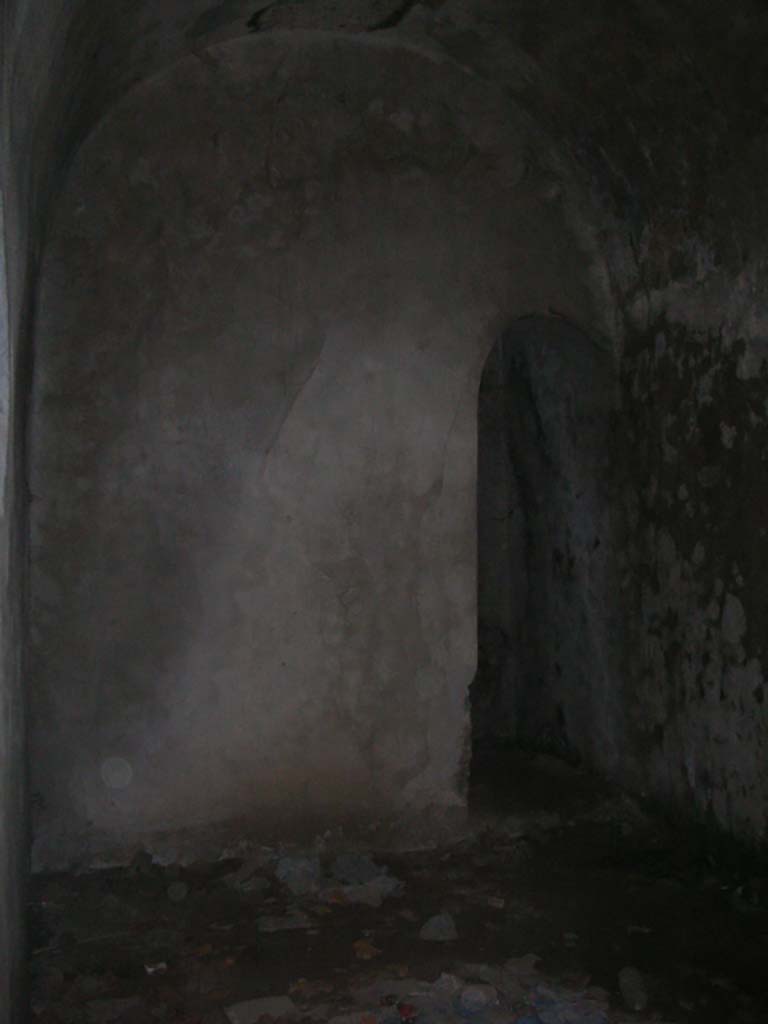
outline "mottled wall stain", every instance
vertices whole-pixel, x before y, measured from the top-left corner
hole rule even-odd
[[[691,804],[702,818],[753,841],[763,839],[768,821],[768,718],[764,707],[768,604],[768,549],[765,510],[768,505],[768,365],[763,344],[728,338],[724,332],[700,333],[660,320],[626,357],[623,376],[626,403],[623,427],[633,459],[624,480],[630,528],[624,571],[636,616],[628,663],[630,723],[634,740],[631,775],[648,793]]]

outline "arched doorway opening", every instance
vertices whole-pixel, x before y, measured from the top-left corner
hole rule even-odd
[[[487,358],[480,384],[478,406],[478,668],[470,692],[473,752],[472,792],[496,785],[500,752],[520,751],[546,753],[569,761],[606,764],[619,746],[615,665],[620,639],[612,623],[615,577],[608,479],[614,387],[611,352],[562,317],[532,316],[517,320],[498,340]]]

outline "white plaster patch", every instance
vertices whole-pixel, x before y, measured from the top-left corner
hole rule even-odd
[[[729,450],[733,448],[736,438],[737,431],[735,426],[722,422],[720,424],[721,441],[724,447]]]
[[[706,372],[697,383],[696,388],[697,398],[699,405],[706,405],[712,402],[712,383],[713,371]]]
[[[721,624],[724,640],[728,643],[735,645],[740,643],[746,632],[746,613],[740,600],[734,595],[730,593],[726,595],[722,616]]]

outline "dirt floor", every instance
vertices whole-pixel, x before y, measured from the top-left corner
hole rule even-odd
[[[755,866],[643,812],[634,801],[555,759],[512,752],[475,755],[472,830],[453,846],[407,852],[347,851],[325,839],[309,850],[259,848],[215,864],[162,868],[140,854],[129,868],[35,879],[32,907],[32,1019],[39,1022],[237,1024],[300,1019],[352,1024],[465,1021],[531,1024],[614,1024],[655,1020],[696,1024],[767,1024],[768,1015],[768,882]]]

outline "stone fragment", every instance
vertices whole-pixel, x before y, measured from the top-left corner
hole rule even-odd
[[[529,989],[538,983],[539,975],[537,965],[539,958],[533,954],[529,954],[522,957],[508,959],[501,969],[499,976],[499,987],[514,1001],[521,1001]]]
[[[529,1001],[536,1012],[536,1019],[542,1024],[608,1024],[608,1016],[602,1002],[589,997],[582,992],[575,992],[543,985],[539,985],[529,997]]]
[[[726,642],[735,645],[740,643],[746,632],[746,614],[743,606],[739,598],[732,594],[728,593],[725,599],[721,622],[723,638]]]
[[[421,1001],[425,998],[433,995],[434,987],[427,982],[409,977],[403,978],[386,978],[375,981],[362,987],[353,989],[351,993],[355,1001],[362,1006],[379,1005],[388,1005],[395,1001]]]
[[[305,914],[297,910],[282,916],[265,916],[259,917],[257,923],[259,931],[263,933],[270,933],[295,930],[299,930],[311,927],[312,922]]]
[[[262,893],[267,891],[271,885],[269,879],[257,873],[264,865],[262,856],[249,859],[242,864],[240,868],[224,876],[221,881],[226,885],[241,892],[254,893]]]
[[[353,943],[353,947],[357,958],[361,960],[371,960],[381,955],[382,950],[377,947],[367,938],[362,938]]]
[[[276,869],[276,875],[279,881],[283,884],[295,895],[304,895],[314,892],[318,889],[322,875],[322,871],[319,859],[315,857],[298,856],[281,858]]]
[[[457,998],[463,987],[463,983],[461,979],[454,974],[443,972],[431,987],[432,991],[432,995],[436,1003],[443,1006],[452,1006]]]
[[[647,1008],[649,1001],[648,991],[645,980],[642,974],[637,968],[629,966],[623,968],[619,973],[618,979],[619,989],[625,1005],[630,1011],[641,1012]]]
[[[335,858],[331,867],[331,874],[333,878],[347,885],[362,885],[387,874],[386,870],[377,865],[371,858],[363,854],[351,852],[341,854]]]
[[[458,940],[458,934],[454,920],[450,914],[442,913],[431,918],[425,923],[420,931],[419,936],[423,941],[440,942],[449,942]]]
[[[500,983],[501,972],[499,968],[485,963],[461,963],[456,966],[457,973],[464,981],[464,983],[480,983],[496,986]]]
[[[462,1014],[474,1015],[483,1013],[492,1007],[498,1005],[499,1001],[498,992],[492,985],[484,984],[466,985],[459,995],[458,1004]]]
[[[312,1006],[303,1008],[302,1013],[302,1020],[316,1021],[320,1024],[326,1024],[329,1020],[332,1009],[331,1004],[325,1003],[321,1003]]]
[[[225,1011],[230,1024],[255,1024],[263,1018],[268,1017],[275,1019],[297,1016],[299,1011],[295,1003],[287,996],[279,996],[254,999],[242,1002],[229,1007]]]
[[[321,890],[319,897],[322,902],[331,903],[341,903],[362,904],[378,908],[386,897],[398,894],[402,891],[402,883],[397,879],[388,875],[382,875],[363,884],[333,886]]]

